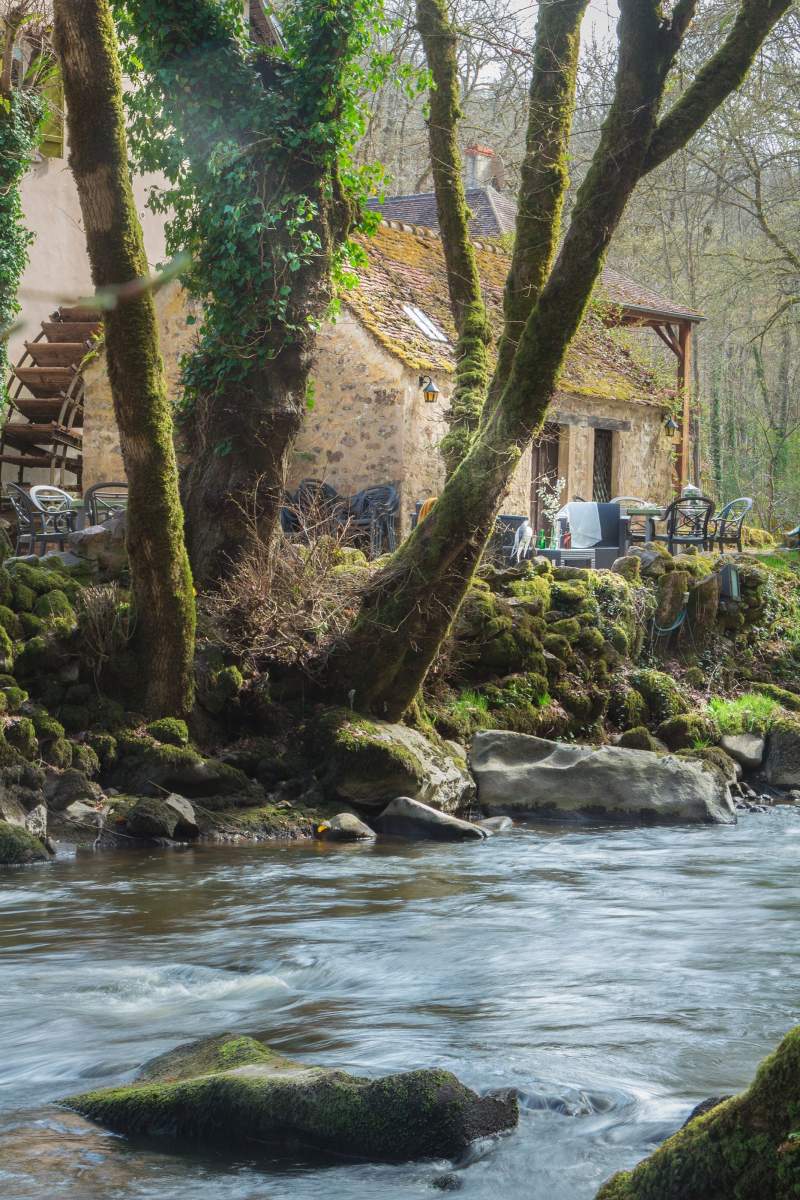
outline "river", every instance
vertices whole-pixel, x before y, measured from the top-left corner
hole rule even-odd
[[[329,847],[309,845],[201,846],[179,850],[79,853],[42,869],[0,869],[0,1192],[5,1200],[312,1200],[399,1200],[438,1195],[431,1185],[449,1164],[343,1165],[313,1167],[207,1154],[184,1158],[171,1146],[132,1146],[52,1106],[59,1096],[127,1079],[141,1062],[187,1039],[232,1029],[262,1037],[288,1055],[368,1074],[432,1065],[446,1066],[476,1089],[515,1084],[524,1105],[518,1131],[476,1151],[456,1172],[463,1196],[480,1200],[590,1200],[606,1176],[637,1161],[680,1124],[697,1100],[747,1085],[757,1063],[798,1019],[800,809],[786,807],[744,816],[737,827],[664,828],[524,827],[481,844]]]

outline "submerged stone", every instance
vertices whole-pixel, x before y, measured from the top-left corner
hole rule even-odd
[[[455,841],[482,840],[487,836],[486,831],[475,824],[438,811],[408,797],[402,796],[394,799],[372,823],[379,834],[416,840]]]
[[[790,1032],[775,1053],[762,1062],[752,1086],[743,1094],[715,1104],[694,1118],[636,1168],[616,1174],[600,1190],[595,1200],[796,1200],[800,1189],[800,1026]]]
[[[134,1084],[69,1097],[63,1104],[95,1122],[121,1134],[178,1139],[204,1148],[209,1142],[297,1157],[305,1152],[370,1161],[393,1162],[457,1156],[474,1140],[513,1129],[518,1121],[518,1103],[513,1091],[480,1096],[463,1085],[451,1072],[435,1069],[416,1070],[375,1079],[360,1078],[336,1069],[308,1066],[285,1058],[254,1039],[229,1034],[186,1045],[149,1063]]]

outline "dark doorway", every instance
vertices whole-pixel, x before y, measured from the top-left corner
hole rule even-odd
[[[531,507],[531,523],[536,534],[542,528],[549,534],[549,524],[544,515],[541,499],[538,494],[539,488],[546,484],[553,487],[558,479],[560,426],[553,423],[546,423],[539,439],[532,444]]]
[[[605,504],[611,500],[613,487],[612,476],[613,431],[604,429],[595,429],[594,436],[593,483],[593,500]]]

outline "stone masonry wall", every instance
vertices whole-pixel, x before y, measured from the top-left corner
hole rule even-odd
[[[415,503],[440,492],[445,477],[438,446],[448,427],[445,420],[452,378],[444,373],[435,380],[441,395],[435,404],[425,402],[417,373],[384,348],[344,306],[338,321],[320,330],[314,369],[314,399],[293,453],[287,486],[293,490],[302,479],[312,477],[326,481],[345,495],[376,484],[392,483],[399,487],[401,498],[401,533],[407,533]],[[664,501],[671,492],[670,443],[664,431],[659,406],[562,393],[549,419],[560,425],[559,474],[567,480],[563,500],[578,496],[591,499],[595,429],[589,420],[621,423],[628,427],[614,430],[612,462],[613,493]],[[124,479],[119,442],[103,354],[86,369],[86,404],[84,438],[84,487],[99,481]],[[156,297],[162,347],[171,394],[177,396],[180,358],[192,345],[196,328],[186,324],[186,298],[177,284],[169,284]],[[524,455],[501,511],[528,515],[531,510],[531,454]]]

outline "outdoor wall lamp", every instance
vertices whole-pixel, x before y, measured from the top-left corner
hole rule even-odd
[[[668,414],[664,422],[664,426],[667,433],[670,437],[674,437],[679,432],[680,428],[678,423],[671,414]]]
[[[419,385],[422,390],[425,401],[429,403],[435,403],[440,396],[440,391],[430,376],[419,375]]]

